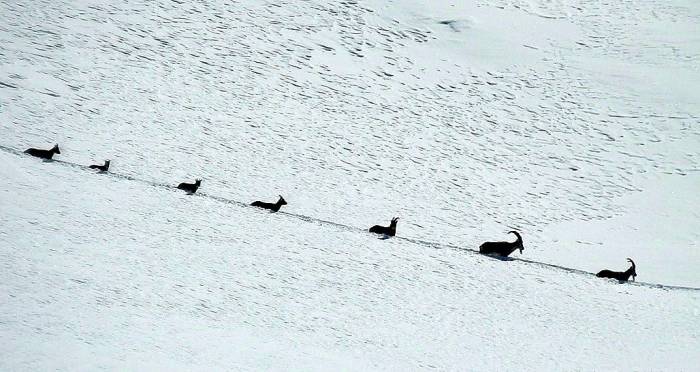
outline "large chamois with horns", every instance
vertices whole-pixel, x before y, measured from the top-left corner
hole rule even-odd
[[[513,242],[507,242],[503,241],[495,242],[486,242],[480,245],[479,252],[483,254],[494,254],[505,257],[509,256],[513,252],[519,248],[521,255],[524,248],[523,243],[522,237],[518,232],[514,231],[508,231],[513,234],[518,238]]]
[[[596,277],[617,279],[619,281],[628,281],[631,275],[633,281],[635,281],[637,275],[636,272],[636,266],[634,262],[631,258],[627,258],[627,261],[631,263],[631,267],[626,270],[627,271],[622,272],[607,270],[609,269],[602,270],[596,274]]]
[[[396,227],[399,217],[394,217],[391,221],[389,226],[373,225],[369,230],[369,232],[373,233],[382,234],[389,236],[395,236],[396,234]]]

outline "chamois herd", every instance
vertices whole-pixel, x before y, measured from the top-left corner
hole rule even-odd
[[[492,256],[504,258],[507,257],[516,250],[520,250],[521,255],[524,249],[523,240],[519,232],[515,231],[508,231],[516,236],[516,240],[512,242],[503,241],[485,242],[479,246],[479,253]],[[631,275],[633,282],[636,278],[636,265],[632,259],[626,258],[632,266],[625,271],[619,272],[606,269],[602,270],[595,275],[598,277],[615,279],[621,282],[627,282]],[[395,217],[391,219],[389,226],[375,225],[369,228],[370,233],[380,234],[386,237],[391,237],[396,235],[396,229],[399,217]],[[54,154],[62,154],[57,143],[53,148],[46,150],[34,148],[30,148],[24,151],[24,153],[37,157],[49,160],[53,158]],[[249,205],[269,210],[271,212],[278,212],[282,206],[287,204],[286,200],[280,195],[278,200],[274,203],[255,201]],[[196,179],[194,183],[180,183],[177,188],[193,195],[201,185],[202,179]],[[96,169],[102,172],[108,172],[110,165],[110,160],[105,160],[104,165],[90,165],[89,169]]]

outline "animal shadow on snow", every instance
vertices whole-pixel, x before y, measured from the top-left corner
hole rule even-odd
[[[511,257],[498,255],[496,254],[480,254],[483,256],[497,260],[502,261],[513,261],[516,259]]]

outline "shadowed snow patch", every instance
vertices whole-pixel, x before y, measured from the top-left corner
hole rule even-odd
[[[468,20],[464,19],[450,19],[452,20],[447,20],[439,21],[438,23],[440,24],[449,26],[452,31],[456,32],[460,32],[464,30],[472,28],[473,24],[473,21]]]

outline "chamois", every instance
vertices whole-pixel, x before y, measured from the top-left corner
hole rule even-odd
[[[251,206],[259,207],[261,208],[268,209],[272,212],[276,212],[279,211],[282,205],[286,205],[287,203],[284,198],[280,195],[279,196],[279,200],[275,203],[269,203],[260,201],[256,201],[252,203],[251,202]]]
[[[38,149],[34,148],[30,148],[24,151],[24,153],[37,157],[45,159],[52,159],[53,155],[55,154],[59,154],[61,153],[58,145],[56,143],[53,148],[49,150]]]
[[[200,186],[201,184],[201,179],[196,179],[194,184],[190,183],[180,183],[177,187],[177,188],[185,191],[191,194],[195,193]]]
[[[517,238],[516,241],[512,242],[486,242],[480,245],[479,250],[480,254],[496,254],[500,256],[507,257],[517,249],[519,249],[521,254],[524,248],[522,238],[518,232],[514,231],[509,231],[509,233],[513,233]]]
[[[89,166],[90,169],[96,169],[100,171],[100,172],[104,172],[108,171],[110,164],[110,160],[105,160],[105,161],[104,165],[98,165],[94,164]]]
[[[630,268],[623,272],[612,271],[606,269],[601,271],[596,274],[596,277],[617,279],[617,280],[622,282],[624,281],[628,281],[630,276],[632,276],[632,280],[635,281],[637,275],[636,272],[636,266],[634,262],[631,258],[626,258],[632,265]]]
[[[396,227],[399,217],[395,217],[393,218],[392,218],[389,226],[388,227],[379,225],[375,225],[370,228],[369,232],[373,233],[382,234],[389,236],[395,236],[396,234]]]

